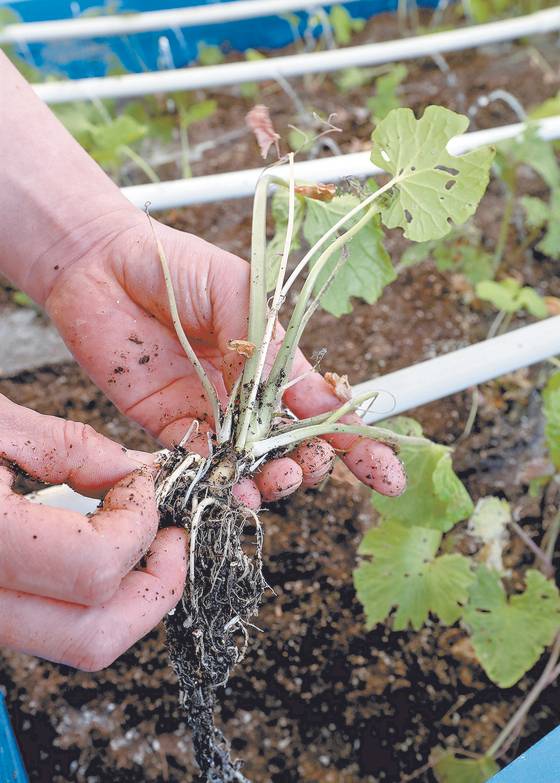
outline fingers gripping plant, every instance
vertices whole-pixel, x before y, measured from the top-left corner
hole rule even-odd
[[[481,149],[458,158],[445,151],[450,138],[466,129],[467,119],[439,107],[429,107],[419,121],[405,108],[390,113],[373,134],[372,161],[389,171],[388,181],[353,206],[326,230],[288,274],[288,264],[294,239],[299,192],[313,192],[313,187],[300,189],[294,182],[293,153],[288,156],[288,182],[274,177],[273,169],[263,173],[254,194],[249,315],[247,339],[237,341],[246,360],[224,410],[181,325],[164,248],[156,241],[169,300],[171,315],[179,340],[196,371],[212,411],[215,435],[208,439],[208,457],[188,452],[189,431],[175,450],[166,453],[157,481],[157,494],[163,525],[181,525],[190,532],[187,581],[184,596],[166,623],[171,662],[176,671],[202,777],[206,781],[245,781],[239,762],[231,761],[227,742],[212,720],[218,688],[226,683],[232,667],[244,656],[252,617],[257,613],[266,585],[262,570],[262,527],[257,513],[234,502],[232,486],[258,469],[264,459],[286,453],[302,441],[332,433],[360,435],[385,442],[397,451],[401,442],[411,447],[425,443],[423,438],[402,435],[377,427],[341,423],[341,418],[364,403],[365,395],[343,403],[338,409],[296,422],[282,415],[282,398],[287,385],[298,381],[291,378],[297,347],[304,329],[321,300],[349,258],[349,248],[359,234],[380,218],[388,228],[400,226],[408,237],[420,241],[440,237],[472,214],[487,185],[493,150]],[[267,268],[266,223],[268,193],[272,184],[289,191],[285,238],[270,297],[270,272]],[[307,275],[268,375],[265,370],[281,309],[289,290],[305,271]]]

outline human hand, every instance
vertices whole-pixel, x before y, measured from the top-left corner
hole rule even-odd
[[[157,533],[158,519],[150,455],[126,450],[86,425],[36,413],[0,398],[0,619],[0,645],[93,672],[107,666],[160,621],[182,596],[186,571],[186,531],[170,527]],[[101,509],[89,518],[75,512],[39,505],[12,491],[13,472],[7,465],[17,465],[30,476],[51,484],[67,483],[80,492],[96,495],[111,486]],[[134,568],[145,554],[147,563],[140,568]]]
[[[113,238],[58,273],[44,304],[70,349],[98,386],[128,415],[168,446],[178,443],[194,419],[200,422],[198,435],[188,443],[192,450],[205,451],[211,411],[195,373],[178,342],[169,315],[169,308],[154,238],[146,218],[134,210],[135,217],[121,230],[113,228]],[[166,251],[183,327],[223,402],[239,368],[239,356],[230,350],[228,341],[246,336],[249,280],[247,263],[193,236],[156,223],[155,229]],[[338,449],[347,467],[367,485],[386,495],[399,495],[407,483],[401,463],[387,445],[359,437],[344,435],[301,446],[285,457],[265,463],[253,481],[245,478],[236,488],[237,497],[251,507],[286,496],[301,486],[315,486],[328,474]],[[311,366],[300,352],[294,365],[293,376],[305,374],[305,378],[287,390],[283,401],[300,419],[339,407],[341,403],[320,374],[311,371]],[[353,414],[342,421],[360,421]]]

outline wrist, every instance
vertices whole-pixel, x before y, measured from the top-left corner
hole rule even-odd
[[[63,211],[54,216],[48,244],[42,247],[35,258],[30,260],[20,282],[20,287],[40,305],[44,306],[50,294],[60,278],[82,260],[87,267],[87,258],[98,258],[111,249],[128,231],[140,227],[146,220],[145,215],[122,197],[115,199],[109,199],[104,195],[90,198],[79,220],[74,219],[72,223],[65,219]]]

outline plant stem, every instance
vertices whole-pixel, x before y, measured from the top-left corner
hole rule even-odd
[[[489,749],[487,755],[495,759],[499,751],[503,754],[509,747],[511,738],[513,734],[525,718],[527,714],[544,689],[551,683],[551,674],[556,671],[555,668],[560,656],[560,632],[555,638],[549,659],[540,677]]]
[[[127,145],[122,145],[118,148],[135,163],[146,175],[152,183],[159,183],[160,179],[154,169],[137,153],[133,149]]]
[[[270,178],[265,174],[259,180],[256,187],[253,206],[250,282],[249,320],[248,327],[248,341],[256,347],[261,345],[265,330],[267,306],[267,295],[265,262],[266,244],[266,220],[267,192]],[[252,386],[255,371],[258,359],[258,351],[255,349],[252,356],[247,359],[244,366],[241,393],[241,415],[243,415]]]
[[[540,562],[541,564],[541,569],[547,578],[550,578],[553,574],[553,569],[550,557],[536,544],[517,522],[512,519],[509,523],[512,528],[519,537],[526,545]]]
[[[300,428],[291,432],[275,435],[253,443],[252,450],[255,457],[260,457],[272,450],[294,445],[302,441],[329,434],[352,434],[367,437],[385,443],[396,450],[399,444],[422,447],[430,446],[432,442],[425,438],[400,435],[384,428],[360,424],[326,423]]]
[[[307,306],[318,277],[334,253],[341,249],[344,245],[370,221],[377,209],[372,207],[349,229],[335,240],[320,256],[309,273],[298,299],[280,347],[269,375],[263,394],[263,400],[261,416],[261,422],[255,434],[255,441],[269,430],[271,420],[279,406],[283,384],[289,377],[301,335],[308,321],[318,304],[319,299]],[[324,285],[329,284],[333,277],[332,274]],[[339,270],[335,269],[334,274]]]
[[[194,367],[212,409],[214,421],[214,431],[219,432],[221,425],[221,416],[220,405],[217,393],[214,387],[191,345],[181,323],[167,259],[163,246],[155,233],[151,219],[148,213],[149,221],[157,248],[168,298],[172,322],[179,341],[188,358]]]
[[[240,422],[236,448],[241,451],[245,447],[254,412],[257,393],[260,386],[268,352],[281,306],[284,300],[282,293],[282,288],[292,245],[295,219],[295,188],[294,165],[294,153],[289,153],[289,183],[288,216],[285,240],[282,256],[278,270],[275,288],[271,304],[266,317],[266,324],[263,336],[258,348],[255,368],[252,373],[251,386],[246,404],[244,407]],[[263,275],[266,280],[266,270],[263,262]],[[266,208],[266,192],[265,190],[264,201]]]
[[[554,555],[557,540],[560,533],[560,513],[558,513],[552,522],[550,527],[547,532],[547,542],[545,550],[545,554],[552,568],[552,562]]]
[[[274,434],[278,435],[290,432],[294,432],[304,427],[312,426],[326,422],[333,423],[339,421],[341,417],[356,410],[365,401],[371,399],[372,401],[378,396],[377,392],[368,391],[347,402],[342,406],[331,411],[327,411],[321,414],[303,419],[296,420],[287,425],[278,428],[274,430]]]

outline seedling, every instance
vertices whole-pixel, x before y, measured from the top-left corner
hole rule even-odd
[[[410,239],[421,241],[438,238],[472,215],[485,189],[493,151],[486,147],[456,158],[445,150],[449,139],[465,130],[468,120],[443,108],[430,106],[419,121],[408,108],[390,113],[373,134],[372,161],[389,172],[387,180],[374,191],[349,200],[328,186],[295,185],[293,152],[287,156],[288,181],[275,176],[274,167],[262,173],[254,196],[248,333],[235,342],[244,365],[224,408],[180,323],[164,247],[156,240],[173,323],[180,342],[197,373],[211,413],[214,435],[208,439],[208,457],[188,452],[190,430],[176,449],[165,455],[157,481],[157,496],[164,525],[185,526],[190,534],[187,581],[184,595],[166,624],[171,661],[179,680],[182,701],[193,736],[196,756],[204,781],[245,781],[239,763],[231,760],[227,741],[212,722],[217,690],[227,682],[232,667],[244,656],[250,628],[266,588],[262,570],[263,531],[258,514],[236,503],[231,492],[234,484],[256,472],[265,459],[285,454],[302,442],[328,434],[343,433],[375,438],[396,450],[433,447],[420,433],[407,434],[381,427],[341,423],[343,415],[359,409],[372,394],[348,400],[337,409],[298,422],[287,417],[282,405],[283,392],[293,382],[292,371],[298,343],[310,318],[373,231],[380,232],[380,226],[401,227]],[[287,214],[280,256],[271,279],[267,265],[266,221],[269,190],[273,184],[287,190]],[[305,234],[310,246],[301,259],[288,268],[302,200],[309,209],[328,202],[341,210],[325,222],[316,216]],[[306,271],[300,292],[269,372],[264,371],[274,337],[278,341],[278,317],[288,294]],[[429,549],[436,550],[442,533],[432,529]],[[445,604],[442,610],[450,620],[456,614]]]

